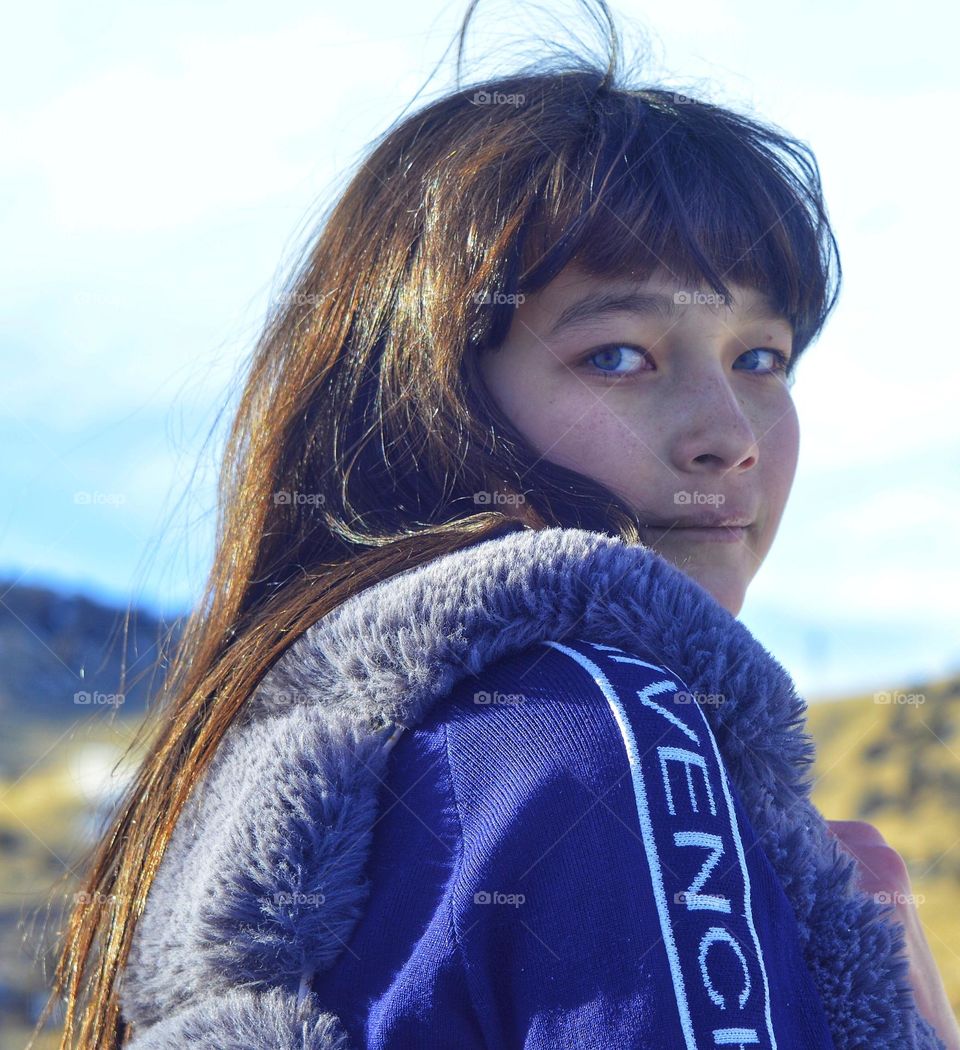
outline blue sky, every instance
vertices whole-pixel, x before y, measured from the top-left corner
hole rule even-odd
[[[10,10],[0,50],[0,206],[5,250],[0,257],[0,359],[5,389],[0,468],[0,574],[83,589],[105,598],[175,610],[198,595],[209,562],[219,435],[201,458],[201,444],[242,370],[277,280],[370,141],[397,118],[437,65],[467,4],[306,4],[37,3]],[[953,247],[958,241],[956,126],[960,95],[955,52],[957,10],[922,1],[904,12],[895,4],[722,2],[615,5],[629,45],[631,19],[653,34],[647,77],[754,113],[809,142],[817,155],[845,269],[842,299],[822,338],[804,356],[793,391],[801,421],[801,456],[794,488],[774,549],[754,582],[741,618],[812,698],[855,689],[884,688],[959,670],[960,364],[953,322]],[[472,76],[503,71],[531,56],[530,33],[566,40],[558,26],[575,6],[480,2],[468,68]],[[453,84],[449,57],[420,96],[425,102]]]

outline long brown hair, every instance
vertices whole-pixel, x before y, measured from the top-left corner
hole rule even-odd
[[[56,1002],[64,999],[65,1027],[61,1047],[121,1047],[128,1037],[116,993],[134,929],[181,808],[228,728],[266,671],[308,626],[367,585],[512,528],[581,527],[640,541],[632,511],[596,481],[540,458],[490,400],[475,369],[478,352],[495,352],[507,333],[518,296],[538,291],[572,259],[596,276],[648,273],[658,266],[727,295],[724,277],[767,292],[794,324],[794,362],[822,328],[839,290],[840,264],[821,194],[818,166],[808,147],[773,126],[666,88],[625,84],[618,33],[603,0],[595,0],[595,24],[606,27],[606,62],[565,52],[511,75],[462,87],[406,117],[378,139],[296,263],[258,338],[221,467],[215,554],[203,596],[186,621],[160,695],[139,732],[148,740],[145,757],[88,863],[59,948],[53,990],[39,1028]],[[476,5],[472,0],[459,32],[458,85],[465,35]]]

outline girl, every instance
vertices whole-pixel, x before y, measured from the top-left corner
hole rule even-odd
[[[878,897],[910,890],[902,863],[867,824],[828,824],[810,804],[804,706],[783,669],[736,620],[746,589],[772,545],[796,468],[799,427],[788,387],[835,303],[841,272],[812,154],[782,132],[707,101],[623,82],[616,31],[602,2],[611,37],[606,69],[577,59],[458,89],[385,133],[328,217],[261,337],[225,453],[216,557],[203,600],[186,623],[140,773],[93,858],[67,928],[53,995],[67,994],[64,1047],[216,1048],[477,1047],[959,1047],[956,1027],[914,913]],[[883,883],[868,893],[855,879],[869,869]]]

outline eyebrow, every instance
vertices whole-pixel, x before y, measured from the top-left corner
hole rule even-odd
[[[684,304],[677,304],[672,296],[657,292],[627,291],[623,292],[597,292],[565,307],[549,330],[548,336],[554,336],[561,331],[610,314],[626,312],[642,316],[656,316],[670,320],[679,314]],[[742,312],[742,317],[758,320],[777,320],[789,322],[785,315],[774,307],[768,296],[762,294],[757,296],[753,304]]]

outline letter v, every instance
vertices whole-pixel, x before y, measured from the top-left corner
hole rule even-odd
[[[676,694],[677,688],[677,683],[671,680],[664,680],[654,683],[641,690],[637,690],[636,694],[642,703],[660,714],[671,723],[679,728],[695,743],[699,746],[699,739],[695,732],[674,714],[650,699],[651,695],[672,691]]]

